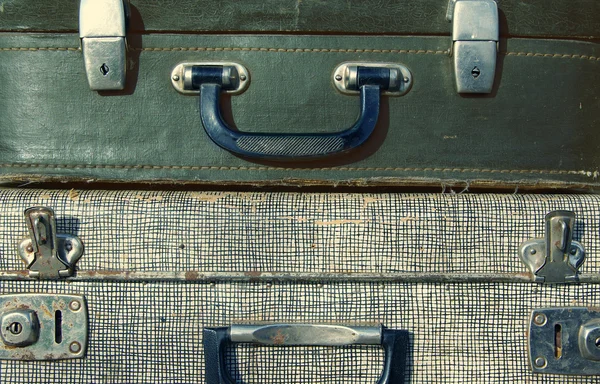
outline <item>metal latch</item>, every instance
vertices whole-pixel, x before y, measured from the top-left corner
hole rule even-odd
[[[497,3],[493,0],[450,0],[448,5],[447,20],[453,22],[452,42],[451,55],[452,53],[457,93],[491,93],[494,81],[496,66],[497,49],[499,38],[499,20]]]
[[[83,296],[72,295],[39,294],[26,294],[4,295],[0,296],[0,360],[48,360],[75,359],[84,357],[87,349],[88,329],[88,312],[86,300]]]
[[[24,214],[30,237],[21,241],[18,247],[18,253],[25,262],[29,271],[29,276],[44,279],[56,279],[73,275],[75,265],[83,253],[83,245],[79,238],[73,235],[56,233],[56,220],[54,211],[46,207],[34,207],[26,210]]]
[[[575,220],[575,212],[559,210],[548,213],[545,218],[546,225],[545,232],[545,238],[534,239],[526,241],[520,245],[520,257],[534,275],[536,282],[553,283],[569,283],[578,281],[578,270],[585,260],[585,248],[578,242],[572,240]]]
[[[81,0],[79,16],[79,28],[84,62],[89,85],[92,90],[121,90],[125,88],[126,70],[126,28],[128,17],[128,5],[122,0]]]
[[[528,351],[529,349],[529,364],[534,373],[562,374],[567,375],[600,375],[600,308],[572,307],[564,308],[548,308],[533,310],[530,321]]]

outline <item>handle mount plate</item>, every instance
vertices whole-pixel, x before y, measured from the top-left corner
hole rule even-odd
[[[232,62],[184,62],[179,64],[172,70],[171,77],[171,82],[173,86],[179,93],[189,95],[197,95],[201,91],[198,89],[190,89],[186,86],[191,80],[191,68],[195,66],[211,66],[234,67],[237,71],[237,86],[233,89],[223,89],[222,91],[228,94],[237,95],[243,93],[248,87],[250,83],[250,75],[246,67],[238,63]]]

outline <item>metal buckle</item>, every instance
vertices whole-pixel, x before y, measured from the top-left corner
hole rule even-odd
[[[585,248],[578,242],[572,240],[575,217],[575,212],[561,210],[551,212],[546,217],[546,231],[545,238],[534,239],[526,241],[520,245],[520,257],[535,276],[535,281],[552,284],[557,283],[578,282],[577,272],[585,259]]]
[[[56,279],[73,275],[75,265],[83,253],[83,245],[79,238],[73,235],[56,233],[56,221],[54,211],[46,207],[36,207],[25,210],[24,216],[31,236],[21,241],[18,248],[19,255],[25,262],[29,271],[29,276],[44,279]]]
[[[81,0],[79,16],[79,26],[82,50],[89,85],[92,90],[121,90],[125,88],[126,70],[126,52],[127,48],[126,37],[126,31],[128,8],[126,3],[122,0]]]
[[[452,45],[451,52],[453,56],[457,93],[490,93],[494,82],[496,67],[497,46],[499,39],[499,27],[498,8],[495,0],[450,0],[448,5],[447,20],[453,22]]]

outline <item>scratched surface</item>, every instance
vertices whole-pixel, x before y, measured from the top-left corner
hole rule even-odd
[[[501,44],[495,88],[491,95],[467,96],[455,92],[449,36],[228,35],[154,34],[130,36],[128,84],[125,92],[99,93],[90,91],[85,74],[78,34],[25,34],[7,33],[0,35],[0,179],[57,177],[84,180],[154,181],[159,180],[215,183],[273,184],[338,183],[402,185],[407,182],[439,185],[457,180],[470,185],[488,181],[497,185],[557,186],[573,188],[572,184],[590,187],[599,186],[600,143],[598,86],[600,82],[600,44],[582,41],[531,39],[509,39]],[[399,62],[410,68],[414,83],[410,91],[402,97],[383,97],[378,124],[368,142],[354,151],[322,160],[273,162],[239,158],[214,144],[203,130],[198,109],[198,96],[176,93],[170,82],[171,69],[183,61],[223,61],[242,62],[250,72],[250,85],[245,93],[222,100],[225,121],[243,131],[287,134],[305,132],[338,132],[353,125],[359,111],[359,97],[339,94],[332,84],[332,72],[341,62],[352,61]],[[17,66],[28,76],[15,76]]]
[[[80,384],[204,383],[204,360],[201,329],[205,326],[227,326],[234,323],[263,322],[296,322],[362,324],[382,323],[391,328],[406,329],[411,332],[410,354],[407,360],[407,383],[551,383],[595,383],[596,378],[531,375],[527,366],[526,345],[529,313],[533,308],[547,306],[598,305],[600,300],[598,287],[588,285],[547,287],[527,285],[487,284],[396,284],[364,283],[359,284],[233,283],[202,284],[180,283],[123,283],[5,282],[0,287],[0,293],[21,292],[77,293],[86,295],[90,312],[90,339],[86,359],[61,362],[1,362],[0,381],[7,384],[61,382]],[[375,383],[383,365],[381,351],[372,347],[331,348],[238,346],[226,352],[227,370],[241,383],[286,383],[296,384],[319,383]]]
[[[553,210],[564,209],[575,211],[577,217],[574,238],[582,243],[590,255],[581,268],[582,273],[596,273],[600,267],[600,260],[594,257],[599,251],[600,213],[600,195],[425,194],[327,194],[141,191],[38,190],[0,189],[0,270],[24,269],[15,246],[28,235],[23,213],[26,208],[39,205],[51,207],[56,211],[58,232],[78,235],[86,250],[77,265],[81,271],[190,272],[190,276],[204,272],[244,272],[250,277],[259,277],[261,273],[311,272],[316,273],[387,273],[402,272],[425,273],[525,273],[527,269],[517,255],[522,241],[544,236],[544,215]]]
[[[599,306],[600,292],[595,285],[545,287],[536,284],[470,283],[383,283],[378,281],[354,282],[251,282],[251,278],[265,272],[316,271],[324,273],[379,272],[518,273],[527,271],[516,254],[521,241],[543,235],[543,216],[552,209],[570,209],[577,213],[575,236],[589,251],[582,271],[597,272],[600,197],[593,195],[409,194],[346,194],[120,191],[0,189],[0,270],[23,269],[15,246],[27,233],[22,211],[31,206],[42,205],[55,209],[59,232],[75,234],[85,243],[85,253],[78,265],[80,271],[211,272],[248,272],[248,282],[203,282],[1,281],[0,294],[41,292],[85,294],[90,312],[90,337],[86,359],[61,362],[1,362],[0,379],[1,383],[45,383],[49,381],[77,383],[197,383],[205,381],[201,327],[268,322],[334,323],[352,325],[383,325],[412,332],[406,383],[593,383],[594,378],[532,375],[527,367],[526,344],[529,311],[543,306]],[[262,347],[241,344],[226,351],[227,368],[239,383],[374,383],[382,369],[383,352],[375,347]]]
[[[131,30],[151,32],[160,31],[231,31],[261,33],[269,32],[340,33],[450,34],[451,26],[445,19],[448,0],[248,0],[242,1],[234,0],[206,1],[185,0],[176,1],[132,0]],[[600,4],[594,0],[527,0],[499,0],[502,36],[598,37],[600,32]],[[0,2],[0,30],[75,31],[78,27],[78,1],[40,0],[33,2],[29,0],[13,0]]]

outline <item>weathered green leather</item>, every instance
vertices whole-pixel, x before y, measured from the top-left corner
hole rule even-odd
[[[272,32],[304,32],[319,33],[323,32],[385,34],[450,34],[451,26],[445,19],[448,0],[218,0],[182,0],[178,1],[132,0],[132,32],[181,31],[222,31],[267,33]],[[501,31],[503,36],[565,37],[600,38],[600,0],[499,0]],[[78,30],[78,0],[65,1],[53,0],[13,0],[2,2],[0,17],[0,31],[38,31],[69,32]]]
[[[77,34],[4,34],[0,35],[0,174],[3,179],[68,177],[80,179],[135,181],[150,180],[176,180],[221,183],[252,183],[337,184],[348,180],[361,184],[442,184],[449,181],[557,186],[597,186],[600,138],[600,45],[591,43],[555,40],[512,39],[502,40],[495,86],[492,95],[461,96],[455,91],[448,37],[183,35],[130,35],[128,87],[124,92],[96,93],[88,88]],[[372,139],[356,153],[324,161],[287,163],[255,163],[234,156],[212,143],[201,126],[198,110],[198,97],[180,95],[171,85],[170,72],[179,62],[228,60],[243,63],[251,72],[251,85],[245,93],[224,102],[225,118],[241,130],[271,132],[337,131],[352,124],[358,112],[358,98],[337,93],[331,82],[332,71],[340,62],[356,60],[401,62],[410,68],[414,77],[413,89],[404,97],[384,98],[380,122]]]

